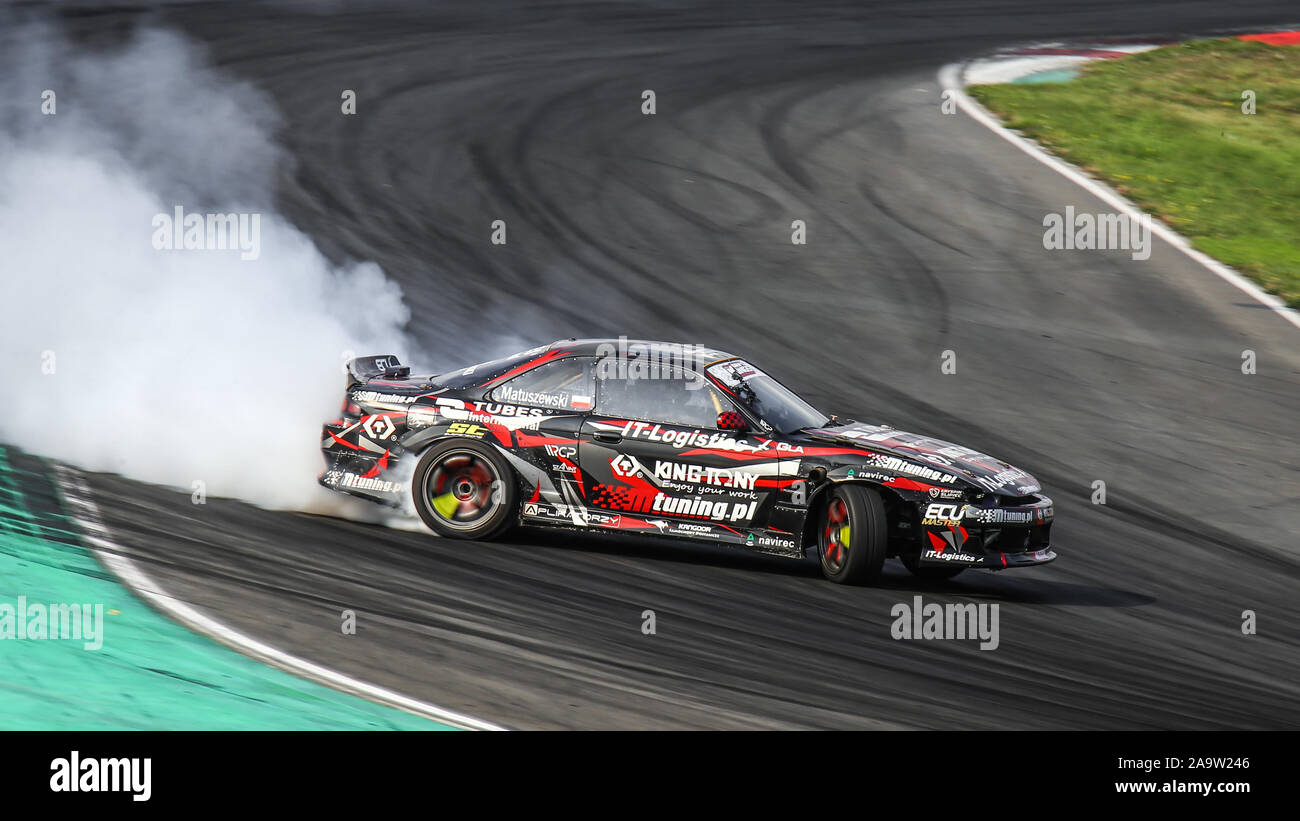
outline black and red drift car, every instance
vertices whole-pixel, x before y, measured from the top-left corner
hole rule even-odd
[[[1048,563],[1056,558],[1049,541],[1054,507],[1034,478],[1016,467],[959,445],[878,425],[838,420],[821,413],[744,358],[695,346],[610,339],[561,341],[506,358],[435,376],[415,376],[392,355],[352,359],[342,417],[324,425],[322,448],[328,465],[319,481],[328,488],[399,507],[408,493],[422,521],[442,536],[486,540],[517,524],[667,536],[724,543],[797,559],[814,549],[827,578],[837,582],[871,582],[892,555],[918,576],[948,578],[971,566],[996,569]]]

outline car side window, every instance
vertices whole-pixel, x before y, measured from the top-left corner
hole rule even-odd
[[[526,405],[581,412],[591,411],[594,391],[594,360],[590,357],[569,357],[544,364],[530,370],[495,388],[488,396],[491,401],[511,404]]]
[[[677,426],[716,429],[718,415],[724,411],[735,411],[735,406],[709,382],[698,375],[676,368],[655,378],[640,377],[610,367],[607,373],[598,368],[598,411],[601,415],[648,421]]]

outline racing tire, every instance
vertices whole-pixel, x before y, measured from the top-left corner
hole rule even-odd
[[[475,440],[453,439],[438,443],[423,454],[414,471],[411,488],[414,506],[422,521],[437,534],[450,538],[487,540],[499,535],[516,523],[518,492],[513,473],[506,462],[490,448]]]
[[[844,584],[870,584],[880,577],[886,556],[887,538],[887,521],[885,507],[879,494],[863,485],[847,484],[831,490],[827,503],[821,512],[817,530],[818,554],[823,574],[832,582]]]

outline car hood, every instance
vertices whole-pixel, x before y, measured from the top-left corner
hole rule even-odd
[[[867,452],[909,460],[955,476],[980,489],[1002,495],[1023,496],[1039,492],[1042,486],[1028,472],[983,453],[943,440],[899,430],[891,427],[853,422],[845,425],[804,431],[810,436],[820,440],[858,447]]]

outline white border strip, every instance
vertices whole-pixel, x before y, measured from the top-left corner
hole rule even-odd
[[[337,690],[438,722],[463,729],[500,731],[506,728],[472,717],[451,711],[351,677],[326,667],[279,650],[217,621],[170,595],[128,558],[125,550],[112,540],[90,491],[79,474],[65,465],[54,464],[60,486],[74,519],[78,522],[97,559],[121,580],[123,584],[150,604],[190,629],[207,636],[247,656],[284,671],[328,686]]]
[[[949,64],[939,70],[938,79],[942,90],[951,90],[960,107],[975,120],[1040,162],[1061,174],[1130,218],[1137,219],[1146,215],[1132,203],[1111,188],[1085,175],[1073,166],[1050,153],[1037,143],[1006,128],[989,112],[964,91],[965,64]],[[1288,307],[1282,299],[1267,292],[1232,268],[1193,248],[1187,239],[1169,228],[1156,218],[1151,217],[1152,232],[1222,279],[1231,284],[1266,306],[1296,327],[1300,329],[1300,312]]]

